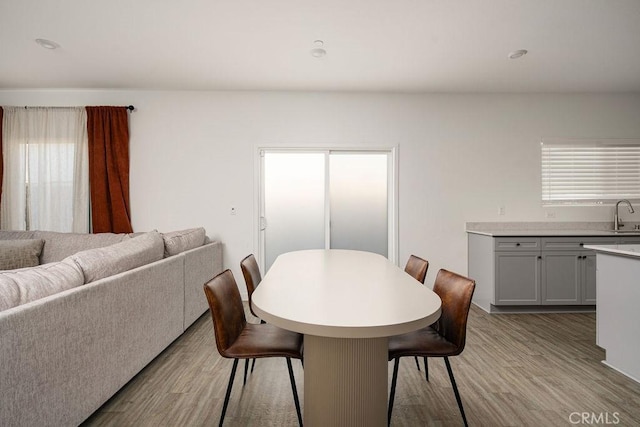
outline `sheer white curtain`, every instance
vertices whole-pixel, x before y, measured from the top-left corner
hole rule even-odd
[[[89,212],[88,146],[86,110],[82,107],[57,108],[49,107],[28,108],[16,107],[4,107],[3,136],[4,175],[2,205],[0,209],[0,225],[2,229],[68,231],[87,233],[90,229]]]

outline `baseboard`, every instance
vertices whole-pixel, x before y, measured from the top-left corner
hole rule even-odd
[[[488,311],[481,307],[479,307],[491,314],[521,314],[552,313],[595,313],[596,309],[596,305],[574,306],[499,306],[491,305]]]

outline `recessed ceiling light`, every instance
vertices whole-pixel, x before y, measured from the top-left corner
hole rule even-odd
[[[322,40],[315,40],[314,42],[315,48],[311,49],[310,54],[311,52],[311,55],[317,58],[319,58],[325,56],[327,52],[326,51],[323,47],[324,43]]]
[[[45,39],[40,39],[40,38],[35,40],[36,43],[42,47],[47,49],[54,50],[60,47],[61,46],[57,43],[53,41]]]
[[[524,49],[519,49],[521,50],[516,50],[509,53],[508,58],[511,59],[516,59],[520,58],[524,56],[528,53],[528,51]]]

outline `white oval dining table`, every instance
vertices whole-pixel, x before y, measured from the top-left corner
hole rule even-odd
[[[307,427],[322,426],[385,426],[387,422],[388,358],[388,337],[408,332],[430,325],[439,318],[441,311],[441,300],[436,294],[381,255],[360,251],[331,249],[327,250],[308,250],[285,253],[278,257],[252,295],[253,309],[260,318],[279,327],[304,334],[304,423]]]

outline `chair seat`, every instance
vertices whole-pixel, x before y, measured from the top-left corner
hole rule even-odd
[[[303,336],[298,333],[286,330],[270,324],[247,324],[236,340],[222,355],[228,358],[236,358],[240,359],[247,358],[280,357],[287,357],[297,359],[302,359],[301,349],[303,340]]]
[[[430,326],[421,329],[400,335],[389,337],[389,352],[388,359],[391,360],[395,358],[408,356],[429,357],[435,357],[454,356],[460,354],[461,350],[454,344],[448,341]]]

